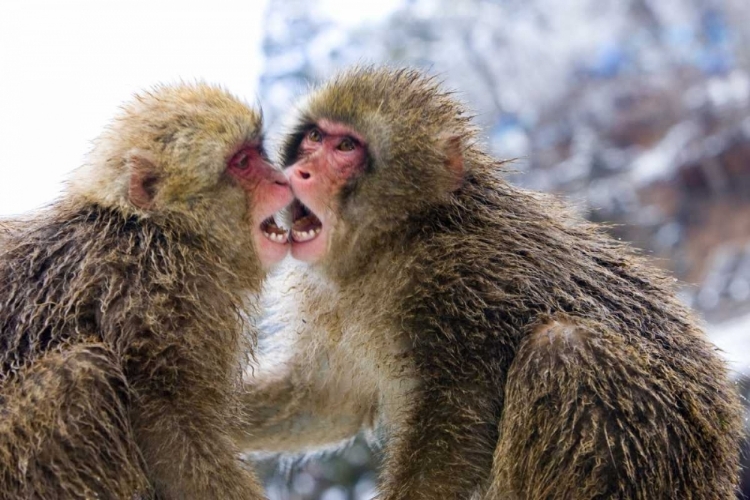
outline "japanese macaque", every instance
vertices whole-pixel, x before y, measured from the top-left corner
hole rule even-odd
[[[246,431],[235,433],[244,450],[275,452],[311,451],[348,439],[361,430],[383,440],[383,456],[379,500],[515,499],[733,499],[738,478],[741,411],[723,363],[686,308],[675,299],[671,281],[593,224],[577,219],[552,198],[513,187],[501,178],[502,163],[485,154],[463,107],[430,78],[409,70],[360,68],[346,72],[313,92],[305,101],[282,148],[283,163],[297,201],[292,212],[292,255],[308,265],[296,266],[277,287],[270,321],[291,346],[283,362],[270,371],[262,368],[247,379]]]
[[[0,219],[0,237],[2,237],[12,232],[13,228],[15,225],[12,219]]]
[[[260,114],[219,88],[198,84],[160,87],[135,98],[100,137],[86,165],[74,174],[62,199],[11,229],[0,247],[0,499],[142,498],[177,499],[260,499],[265,497],[252,472],[243,468],[227,430],[236,412],[244,356],[254,339],[245,334],[249,295],[257,294],[267,269],[288,254],[287,235],[269,217],[293,200],[285,176],[267,162],[262,143]]]
[[[6,218],[8,219],[0,219],[0,244],[6,239],[7,239],[16,227],[20,227],[21,222],[15,219]]]

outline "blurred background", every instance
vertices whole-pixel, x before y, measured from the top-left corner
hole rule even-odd
[[[68,171],[80,163],[88,144],[120,102],[138,89],[162,81],[201,79],[222,84],[251,103],[262,103],[272,137],[282,132],[279,122],[296,97],[337,70],[356,63],[410,64],[440,76],[475,112],[487,145],[497,157],[516,160],[508,177],[516,184],[565,196],[588,219],[608,223],[613,236],[633,243],[680,280],[680,297],[705,319],[708,333],[730,363],[738,391],[750,397],[750,4],[749,0],[383,0],[377,2],[285,0],[146,1],[30,0],[0,4],[0,153],[4,157],[0,185],[0,215],[19,213],[51,199]],[[373,498],[378,454],[357,440],[340,452],[299,460],[262,460],[260,465],[272,500],[361,500]],[[742,485],[750,499],[750,474]]]

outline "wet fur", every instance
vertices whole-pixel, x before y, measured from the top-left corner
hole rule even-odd
[[[191,433],[203,438],[223,435],[239,370],[242,341],[238,311],[247,307],[240,292],[259,287],[259,282],[217,263],[221,242],[194,235],[189,228],[126,216],[93,205],[79,209],[57,207],[15,237],[0,257],[0,274],[3,283],[0,316],[4,425],[0,483],[4,498],[64,498],[79,497],[126,498],[137,492],[147,491],[149,472],[143,464],[158,459],[176,476],[202,476],[207,490],[227,473],[217,466],[213,471],[190,470],[203,462],[189,455],[179,456],[180,445],[160,436],[169,436],[174,425],[174,439],[186,439]],[[85,345],[93,345],[99,361],[66,367],[64,359]],[[192,453],[214,456],[213,444],[208,439]],[[56,427],[60,413],[71,416],[63,420],[73,429],[69,431]],[[29,471],[7,466],[30,462]],[[65,394],[76,390],[68,403]],[[70,441],[63,446],[59,433]],[[53,443],[62,447],[51,451]],[[65,384],[67,370],[71,381]]]
[[[139,498],[195,498],[256,499],[264,497],[251,472],[242,469],[226,432],[232,422],[243,360],[252,340],[252,331],[243,319],[253,306],[246,296],[259,290],[264,273],[253,255],[252,242],[240,230],[213,222],[197,203],[192,212],[161,210],[145,213],[125,208],[124,201],[96,203],[96,191],[71,190],[65,198],[13,228],[0,245],[0,499]],[[216,95],[210,88],[186,87],[183,96]],[[113,184],[97,184],[112,196]],[[88,173],[96,176],[105,166],[101,164]],[[215,220],[233,220],[220,211]],[[187,111],[194,102],[182,101]],[[155,117],[136,115],[136,120]]]
[[[269,293],[276,305],[269,318],[291,345],[285,361],[248,379],[248,431],[238,437],[247,450],[309,451],[347,438],[363,428],[385,443],[379,498],[386,500],[445,499],[701,499],[734,498],[738,478],[741,409],[724,364],[687,309],[675,299],[672,282],[626,246],[612,240],[600,228],[574,217],[554,199],[514,187],[501,179],[502,164],[484,153],[463,108],[433,80],[413,71],[361,68],[342,74],[308,96],[283,149],[285,166],[293,163],[304,130],[321,118],[348,124],[367,139],[373,161],[367,173],[331,202],[339,218],[326,260],[313,266],[294,265]],[[459,190],[445,189],[456,181],[445,177],[444,136],[461,138],[464,179]]]

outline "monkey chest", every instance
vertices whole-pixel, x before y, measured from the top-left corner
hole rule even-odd
[[[329,377],[335,372],[339,388],[343,391],[353,393],[380,408],[391,406],[398,400],[408,397],[408,393],[416,386],[415,372],[412,361],[408,355],[407,346],[400,339],[405,338],[382,326],[376,327],[355,323],[342,323],[337,335],[331,338],[336,339],[331,345],[333,354],[328,358],[329,370]]]

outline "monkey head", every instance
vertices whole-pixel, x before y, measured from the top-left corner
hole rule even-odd
[[[307,262],[325,262],[328,257],[335,260],[344,258],[366,239],[373,241],[398,233],[402,228],[400,221],[418,212],[439,206],[464,182],[464,146],[474,133],[460,104],[441,91],[434,80],[415,71],[365,68],[357,68],[338,76],[314,92],[301,104],[281,152],[286,174],[296,198],[292,208],[292,256]]]
[[[85,165],[77,171],[70,183],[70,191],[74,199],[118,210],[127,215],[136,214],[143,217],[162,218],[190,224],[190,229],[216,238],[237,256],[254,250],[261,265],[267,267],[282,259],[288,252],[288,233],[274,222],[273,215],[292,201],[292,195],[285,175],[270,164],[262,147],[262,115],[221,89],[203,84],[182,84],[175,86],[163,86],[137,96],[123,107],[122,112],[99,138]]]

